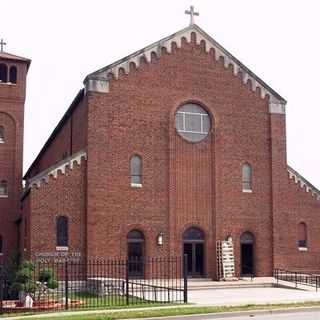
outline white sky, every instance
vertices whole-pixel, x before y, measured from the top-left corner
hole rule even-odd
[[[225,0],[221,1],[207,0],[152,1],[62,0],[51,1],[47,0],[0,0],[0,35],[8,44],[5,51],[32,59],[28,80],[25,123],[24,170],[29,166],[72,101],[80,88],[85,75],[187,26],[190,18],[183,13],[192,3],[200,13],[200,17],[196,17],[196,23],[287,100],[287,131],[288,163],[313,184],[320,188],[320,173],[319,169],[320,157],[319,93],[320,49],[319,35],[320,25],[320,0]]]

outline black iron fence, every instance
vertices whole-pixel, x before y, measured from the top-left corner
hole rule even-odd
[[[79,261],[52,261],[30,262],[22,264],[13,276],[4,271],[0,272],[0,313],[28,311],[55,311],[59,310],[101,308],[120,306],[165,304],[170,303],[187,303],[187,280],[186,257],[146,258],[138,259],[93,260]]]
[[[278,286],[279,285],[279,281],[283,281],[293,283],[297,288],[299,284],[302,285],[313,287],[314,287],[317,292],[320,287],[320,275],[310,273],[306,272],[301,272],[291,271],[280,269],[275,269],[274,272],[274,277],[277,281]]]

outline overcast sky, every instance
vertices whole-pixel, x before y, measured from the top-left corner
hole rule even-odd
[[[32,59],[28,80],[25,123],[24,167],[25,171],[36,156],[79,90],[83,86],[82,81],[87,74],[187,26],[190,18],[183,13],[192,3],[201,15],[195,19],[197,24],[254,72],[287,100],[287,133],[288,163],[320,189],[320,149],[319,98],[320,46],[319,41],[320,19],[320,0],[225,0],[221,1],[207,0],[152,1],[62,0],[51,1],[47,0],[0,0],[0,37],[5,39],[7,43],[6,51]]]

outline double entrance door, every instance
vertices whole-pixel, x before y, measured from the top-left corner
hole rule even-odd
[[[204,274],[204,246],[202,242],[185,242],[184,245],[184,255],[187,255],[187,272],[189,277],[202,277]]]
[[[202,277],[204,274],[204,234],[202,230],[196,227],[191,227],[184,232],[183,237],[183,251],[184,255],[187,255],[187,272],[189,277]]]

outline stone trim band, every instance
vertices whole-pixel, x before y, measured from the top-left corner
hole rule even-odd
[[[297,184],[308,193],[310,192],[312,196],[316,198],[316,200],[320,201],[320,191],[304,178],[297,172],[289,166],[288,167],[287,169],[289,174],[289,179],[294,180],[295,183]]]
[[[170,54],[174,45],[181,49],[183,39],[190,44],[194,33],[196,43],[199,45],[203,44],[207,54],[213,50],[214,54],[214,59],[217,61],[222,58],[224,62],[224,66],[227,70],[232,65],[234,76],[238,77],[241,72],[241,80],[244,85],[250,84],[251,89],[254,93],[259,87],[262,100],[268,95],[270,98],[269,113],[284,114],[286,101],[276,93],[252,72],[203,31],[197,25],[193,25],[174,34],[120,60],[87,76],[84,81],[86,91],[105,93],[109,93],[109,83],[110,79],[118,79],[121,73],[129,74],[132,67],[139,68],[142,59],[150,63],[153,57],[159,58],[163,47]]]
[[[37,175],[35,176],[27,182],[27,188],[30,188],[35,185],[40,188],[42,182],[47,183],[48,183],[50,175],[56,178],[57,178],[59,170],[64,175],[67,167],[72,170],[75,162],[79,165],[81,164],[81,160],[83,159],[87,160],[87,156],[86,152],[82,150],[60,161],[54,165],[45,170],[41,172]]]

